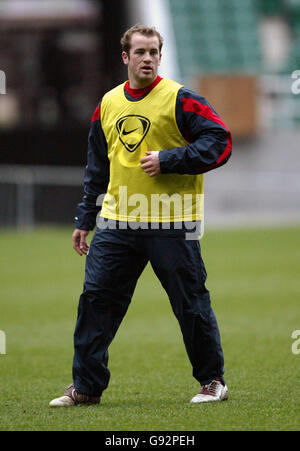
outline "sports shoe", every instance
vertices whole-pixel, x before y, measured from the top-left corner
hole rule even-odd
[[[74,406],[78,404],[87,404],[85,405],[98,404],[100,401],[100,396],[91,396],[84,394],[77,393],[75,389],[73,384],[72,384],[68,386],[64,395],[58,398],[52,400],[49,404],[50,407],[67,407]]]
[[[227,386],[222,384],[222,382],[218,379],[214,379],[214,380],[209,383],[209,384],[202,386],[201,390],[197,395],[192,398],[190,402],[193,403],[211,402],[216,401],[220,401],[227,400],[228,398],[228,390]]]

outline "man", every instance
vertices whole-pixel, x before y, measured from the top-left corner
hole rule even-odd
[[[223,376],[223,356],[217,322],[210,304],[210,295],[205,286],[206,272],[201,256],[198,233],[187,240],[188,224],[197,225],[202,218],[203,173],[225,164],[231,154],[231,135],[223,122],[204,98],[173,81],[157,76],[161,58],[162,38],[156,29],[136,24],[122,36],[122,59],[128,70],[128,81],[108,92],[97,107],[93,117],[89,136],[88,157],[84,181],[85,196],[78,206],[73,239],[73,247],[79,255],[87,255],[84,289],[79,301],[78,316],[74,336],[73,384],[68,387],[64,395],[49,402],[52,407],[99,403],[102,393],[108,386],[110,375],[108,368],[108,349],[127,310],[138,279],[149,260],[168,295],[175,315],[179,322],[188,356],[193,368],[193,375],[201,386],[200,392],[192,398],[191,403],[225,400],[229,395]],[[89,231],[95,227],[96,217],[100,209],[98,198],[103,196],[100,217],[90,248],[86,240]],[[155,202],[158,198],[161,203],[157,209],[152,206]]]

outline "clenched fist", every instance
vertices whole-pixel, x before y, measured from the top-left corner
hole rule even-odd
[[[151,177],[156,176],[154,175],[160,174],[159,151],[147,151],[145,157],[141,158],[140,163],[141,161],[141,166],[145,173],[146,173]]]

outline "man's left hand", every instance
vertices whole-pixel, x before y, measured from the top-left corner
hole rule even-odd
[[[140,159],[142,169],[151,177],[160,174],[159,151],[147,151],[145,157],[141,158],[141,161]]]

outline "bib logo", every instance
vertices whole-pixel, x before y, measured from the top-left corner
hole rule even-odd
[[[150,127],[150,121],[145,117],[137,115],[128,115],[121,118],[117,121],[116,125],[120,140],[126,149],[126,150],[130,152],[134,152],[140,145],[144,139],[148,132]]]

